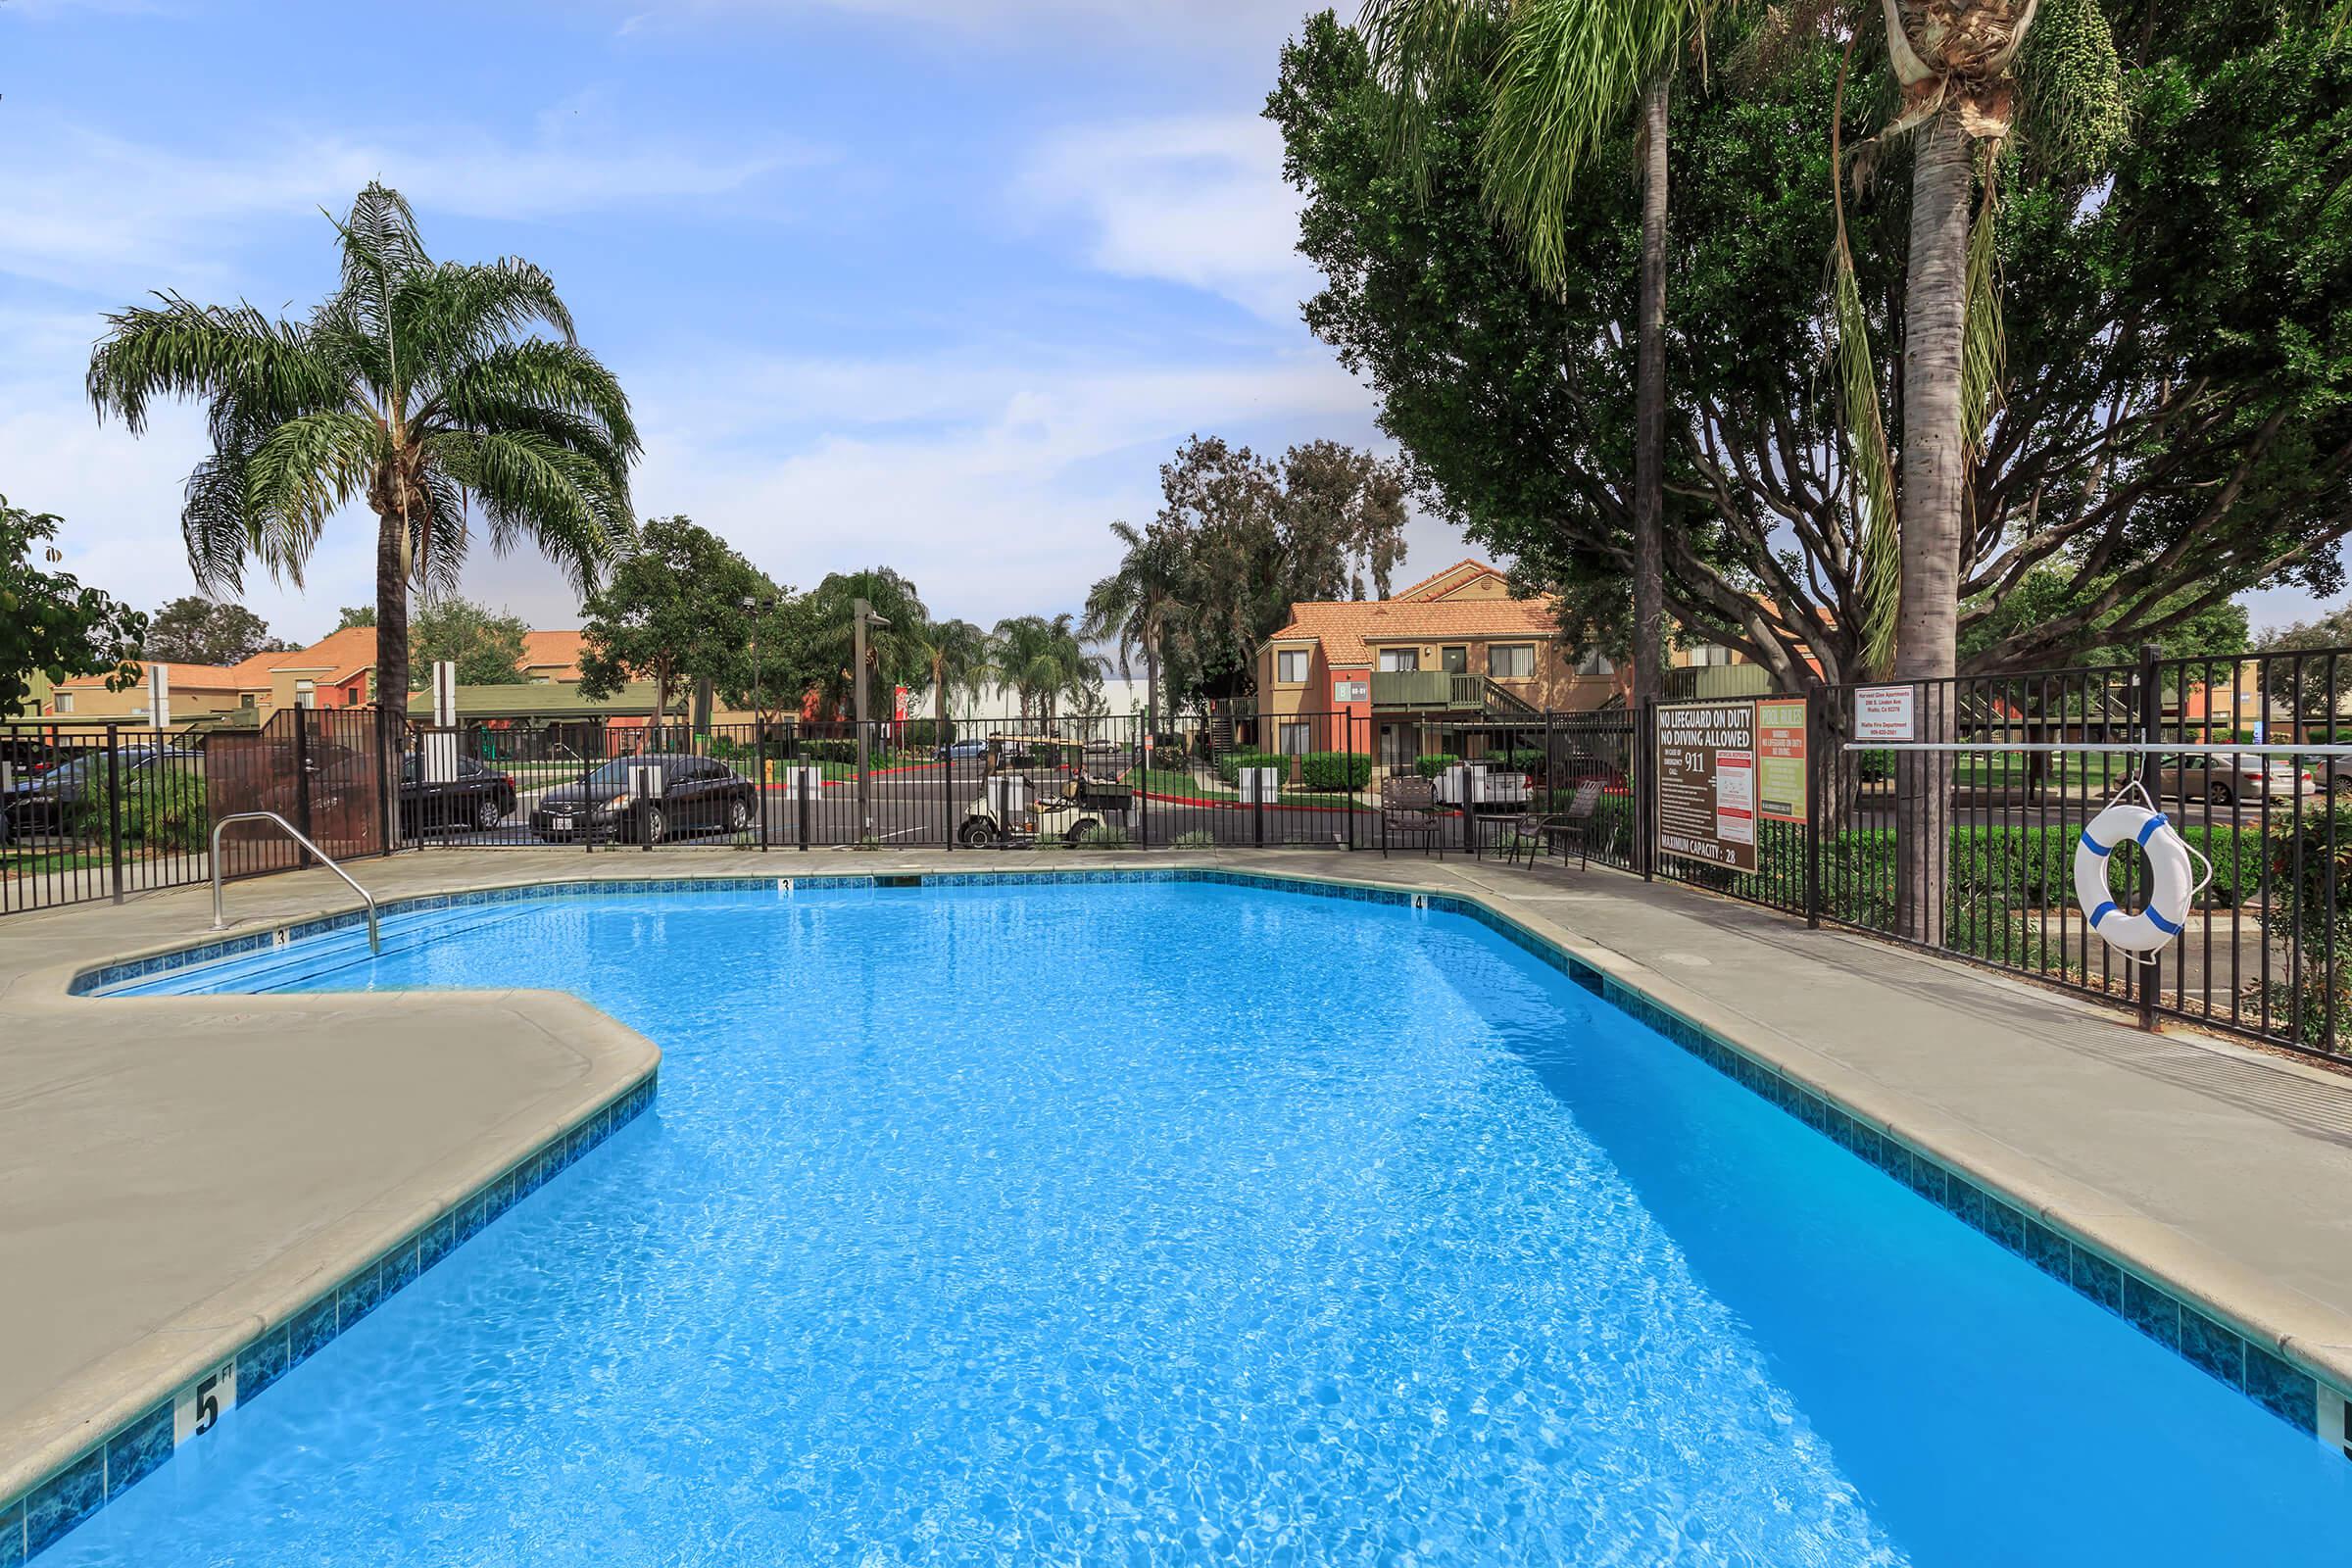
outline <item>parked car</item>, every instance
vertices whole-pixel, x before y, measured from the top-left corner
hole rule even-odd
[[[753,828],[760,808],[755,784],[716,760],[678,754],[658,754],[610,760],[581,781],[549,790],[536,801],[528,818],[532,833],[546,843],[586,837],[656,843],[684,834],[714,831],[743,832]],[[658,765],[663,774],[660,798],[640,799],[631,792],[635,769]]]
[[[436,782],[423,779],[419,757],[412,754],[404,758],[400,796],[402,836],[412,838],[427,827],[464,828],[486,831],[497,828],[515,808],[517,797],[514,778],[469,757],[458,758],[455,778]]]
[[[2316,789],[2312,773],[2285,758],[2253,753],[2211,754],[2191,753],[2165,757],[2159,772],[2159,792],[2166,801],[2205,801],[2217,805],[2293,797]]]
[[[955,741],[937,748],[937,755],[941,760],[954,760],[985,758],[989,752],[989,742],[984,739],[964,739]]]
[[[5,822],[5,838],[71,831],[75,813],[85,806],[103,804],[108,781],[108,760],[103,751],[88,751],[73,757],[11,786],[0,803],[0,822]],[[200,780],[203,776],[203,755],[197,751],[169,747],[125,746],[119,751],[117,764],[122,790],[126,795],[151,779],[163,779],[175,769]]]

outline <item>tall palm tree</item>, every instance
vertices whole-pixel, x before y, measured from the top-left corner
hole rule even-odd
[[[1484,80],[1494,105],[1480,154],[1482,187],[1489,207],[1517,241],[1537,281],[1547,289],[1563,283],[1571,184],[1604,141],[1639,118],[1642,176],[1642,236],[1636,343],[1636,443],[1633,492],[1634,698],[1637,704],[1662,692],[1663,619],[1663,483],[1666,418],[1664,337],[1668,195],[1667,134],[1671,75],[1679,54],[1706,24],[1710,0],[1366,0],[1358,24],[1395,111],[1400,150],[1416,166],[1423,109],[1446,82],[1471,75]]]
[[[1092,642],[1114,639],[1124,676],[1136,652],[1142,655],[1147,671],[1146,733],[1156,733],[1160,727],[1158,694],[1163,640],[1176,606],[1183,565],[1175,542],[1152,530],[1141,530],[1122,520],[1111,523],[1110,530],[1126,549],[1116,569],[1094,585],[1088,597],[1078,635]]]
[[[935,743],[945,745],[950,739],[950,708],[952,696],[972,694],[986,677],[989,666],[989,642],[987,634],[974,623],[958,618],[928,622],[918,630],[917,639],[924,657],[935,707]]]
[[[1909,135],[1913,156],[1902,325],[1899,473],[1885,435],[1852,264],[1840,221],[1835,282],[1843,411],[1856,472],[1857,504],[1871,525],[1866,538],[1869,664],[1903,679],[1936,680],[1956,672],[1956,634],[1972,471],[1999,404],[2001,325],[1993,243],[1994,196],[2004,143],[2022,113],[2029,120],[2034,158],[2086,183],[2128,131],[2119,62],[2097,0],[1879,0],[1886,50],[1901,107],[1877,141]],[[1896,843],[1904,934],[1932,944],[1942,938],[1948,816],[1940,789],[1904,790]],[[1922,719],[1922,740],[1950,741],[1953,704],[1936,701]]]
[[[1032,718],[1051,723],[1059,699],[1079,693],[1101,682],[1101,662],[1086,653],[1072,614],[1065,612],[1050,618],[1033,614],[1001,619],[992,632],[990,663],[998,679],[1014,690],[1024,724]]]
[[[87,370],[87,392],[100,416],[115,413],[137,434],[155,397],[193,397],[207,401],[213,449],[189,477],[181,524],[191,569],[206,592],[236,592],[249,557],[297,584],[321,533],[340,507],[363,497],[376,518],[376,693],[398,712],[408,692],[410,587],[453,588],[470,541],[469,514],[477,508],[495,552],[528,539],[585,590],[632,526],[627,468],[640,447],[625,398],[612,373],[577,343],[570,315],[545,272],[516,258],[486,264],[435,263],[423,249],[412,211],[397,192],[370,182],[336,227],[341,264],[337,289],[301,320],[270,319],[249,305],[202,307],[174,293],[111,316]]]

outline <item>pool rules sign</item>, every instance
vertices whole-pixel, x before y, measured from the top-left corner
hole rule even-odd
[[[1750,701],[1660,705],[1656,710],[1656,849],[1660,853],[1723,868],[1751,873],[1757,869],[1756,705]]]

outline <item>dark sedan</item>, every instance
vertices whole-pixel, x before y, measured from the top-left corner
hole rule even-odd
[[[103,751],[82,753],[11,786],[0,799],[0,837],[12,838],[46,833],[65,833],[73,829],[74,819],[84,807],[103,807],[108,784],[108,762]],[[204,764],[202,753],[172,748],[124,747],[119,752],[116,766],[125,795],[145,787],[150,781],[169,782],[175,774],[202,781]]]
[[[495,829],[516,808],[516,790],[513,777],[468,757],[458,758],[454,778],[437,781],[424,779],[417,755],[404,758],[400,798],[403,836],[412,837],[428,828]]]
[[[584,837],[657,843],[668,838],[710,831],[750,832],[759,812],[758,792],[752,783],[716,760],[674,754],[659,754],[609,760],[584,780],[549,790],[535,803],[528,818],[532,833],[544,842],[559,842]],[[658,765],[662,774],[660,795],[641,799],[631,788],[636,769]]]

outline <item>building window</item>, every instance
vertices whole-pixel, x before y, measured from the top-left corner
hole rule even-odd
[[[311,709],[317,706],[316,682],[304,679],[295,683],[295,703],[298,708]]]
[[[1492,678],[1530,678],[1534,673],[1534,649],[1532,645],[1492,646],[1488,651],[1488,673]]]
[[[1419,654],[1416,648],[1381,649],[1379,656],[1379,669],[1384,672],[1416,671],[1419,667]]]
[[[1692,650],[1690,662],[1693,667],[1714,667],[1729,666],[1733,662],[1733,654],[1729,648],[1718,645],[1702,645]]]
[[[54,692],[54,710],[58,713],[70,713],[74,711],[74,693],[63,690]]]
[[[1615,667],[1613,661],[1596,647],[1584,653],[1576,665],[1576,674],[1583,676],[1605,676],[1614,675]]]
[[[1301,684],[1307,680],[1310,658],[1310,650],[1280,650],[1277,655],[1277,682],[1284,684]]]
[[[1278,728],[1278,749],[1281,755],[1291,757],[1304,756],[1309,750],[1311,745],[1311,724],[1304,722],[1282,722]]]
[[[1448,646],[1441,649],[1441,667],[1445,673],[1466,673],[1468,668],[1468,648],[1461,646]]]

